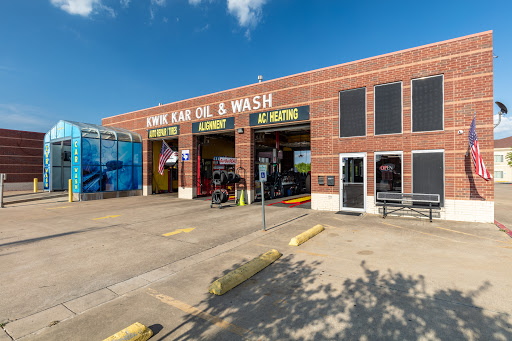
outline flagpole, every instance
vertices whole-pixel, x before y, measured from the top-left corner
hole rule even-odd
[[[164,139],[162,139],[162,143],[164,143],[168,148],[172,150],[172,148],[170,148],[170,146],[166,143]]]
[[[468,146],[465,156],[467,157],[469,154],[470,150],[471,146],[470,148],[469,138],[468,141]],[[475,110],[473,120],[475,120],[476,116],[476,112]],[[475,122],[475,127],[476,125],[476,120]]]

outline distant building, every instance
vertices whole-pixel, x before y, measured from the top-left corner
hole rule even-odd
[[[506,158],[506,154],[512,151],[512,136],[505,138],[494,141],[494,182],[512,182],[512,167],[509,166]]]
[[[38,178],[38,185],[39,189],[43,189],[43,147],[44,133],[4,129],[0,129],[0,173],[5,173],[7,177],[4,190],[33,190],[33,179]]]

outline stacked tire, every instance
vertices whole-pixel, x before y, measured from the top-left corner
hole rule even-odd
[[[212,179],[213,184],[218,186],[223,185],[237,183],[240,181],[240,176],[237,174],[233,172],[228,172],[224,170],[217,170],[213,172]]]
[[[212,203],[215,204],[221,204],[227,202],[229,198],[229,194],[228,194],[227,190],[223,189],[216,189],[212,194]]]

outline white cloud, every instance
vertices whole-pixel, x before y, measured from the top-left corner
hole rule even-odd
[[[45,132],[50,129],[52,124],[57,121],[53,122],[42,114],[42,109],[28,105],[14,104],[0,104],[0,122],[6,122],[2,124],[2,128],[20,130],[34,131]]]
[[[90,15],[93,10],[93,6],[100,4],[100,0],[51,0],[51,3],[55,6],[71,14],[75,14],[80,15],[86,17]]]
[[[188,0],[188,3],[192,5],[196,5],[200,4],[202,0]]]
[[[156,11],[158,6],[161,7],[165,7],[166,5],[166,0],[151,0],[151,4],[149,9],[150,13],[150,17],[151,21],[155,18]]]
[[[503,138],[507,137],[512,136],[512,118],[507,116],[502,116],[502,118],[501,122],[494,130],[494,137],[497,138]],[[494,123],[495,125],[498,121],[498,115],[494,115]]]
[[[112,17],[116,17],[114,10],[111,8],[102,4],[101,0],[49,0],[54,6],[59,8],[70,14],[75,15],[79,15],[84,17],[88,17],[92,13],[95,11],[102,10],[108,12]]]
[[[130,5],[131,0],[120,0],[121,6],[125,8],[129,7],[129,3]]]
[[[266,2],[266,0],[227,0],[228,10],[230,14],[234,15],[237,19],[240,26],[248,29],[249,30],[257,25],[261,18],[262,11],[262,7]]]
[[[209,28],[209,24],[206,24],[206,25],[200,28],[196,29],[196,32],[203,32],[208,30]]]

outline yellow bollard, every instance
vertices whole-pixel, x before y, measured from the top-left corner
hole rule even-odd
[[[73,202],[73,198],[72,183],[72,179],[69,179],[68,184],[69,200],[69,202]]]
[[[38,186],[38,179],[36,178],[34,178],[34,193],[37,193],[38,191],[37,184]]]

